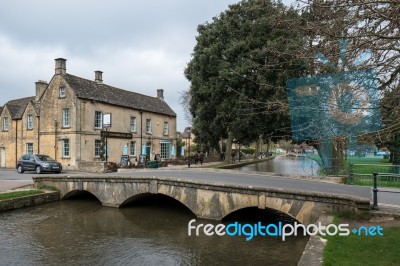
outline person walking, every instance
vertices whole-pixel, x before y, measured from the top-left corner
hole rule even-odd
[[[200,152],[199,157],[200,163],[202,166],[204,159],[204,153],[202,152]]]

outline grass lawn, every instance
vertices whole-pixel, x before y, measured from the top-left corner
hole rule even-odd
[[[327,266],[346,265],[352,266],[357,265],[381,265],[399,265],[400,261],[400,221],[396,220],[396,224],[386,227],[385,223],[379,224],[381,223],[372,224],[367,220],[364,222],[357,220],[357,226],[364,225],[368,227],[372,225],[376,225],[380,224],[383,229],[383,236],[359,236],[352,233],[348,236],[329,236],[325,237],[328,241],[324,251],[324,260],[323,265]],[[335,218],[334,223],[342,223],[340,219]],[[352,223],[350,222],[350,229],[355,227],[351,227]]]
[[[388,160],[385,160],[380,157],[347,157],[347,159],[345,162],[345,166],[347,166],[347,167],[351,164],[371,164],[392,165],[386,161]],[[316,161],[320,164],[322,163],[320,156],[317,154],[310,154],[312,155],[308,155],[308,157]]]
[[[32,195],[41,194],[44,192],[40,190],[27,190],[25,191],[19,191],[3,193],[0,194],[0,200],[16,198],[26,196]]]
[[[358,185],[365,186],[373,187],[373,177],[372,172],[381,173],[378,176],[378,187],[387,187],[400,188],[400,166],[394,166],[386,160],[379,157],[348,157],[345,163],[344,169],[339,172],[334,174],[344,175],[348,176],[351,170],[353,174],[352,180],[348,179],[348,184]],[[321,160],[318,154],[310,155],[308,156],[316,161],[321,165]],[[319,174],[323,175],[327,174],[320,170]],[[394,173],[398,176],[388,176]]]

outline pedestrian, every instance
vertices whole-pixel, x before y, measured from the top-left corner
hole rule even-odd
[[[195,164],[197,164],[200,160],[200,151],[197,151],[197,152],[195,156]]]
[[[199,158],[200,162],[201,166],[204,160],[204,153],[202,152],[200,152]]]

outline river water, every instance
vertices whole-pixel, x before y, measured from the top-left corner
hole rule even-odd
[[[231,237],[227,236],[188,236],[188,222],[196,217],[185,207],[166,197],[154,197],[121,209],[102,206],[96,199],[84,198],[62,201],[19,210],[0,213],[0,265],[297,265],[308,238],[304,237],[291,237],[284,241],[277,237],[255,237],[247,242],[244,236]],[[237,213],[222,222],[226,224],[234,221],[255,222],[262,220],[283,220],[282,216],[267,210],[247,209]],[[203,223],[213,223],[207,220],[196,220],[196,224]]]
[[[235,169],[246,171],[270,172],[282,174],[307,175],[317,175],[317,171],[319,170],[319,164],[314,160],[304,156],[296,157],[289,157],[279,156],[271,160],[262,162],[241,167]]]

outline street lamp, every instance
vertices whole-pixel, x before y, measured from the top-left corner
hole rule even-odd
[[[189,126],[187,133],[188,131],[189,137],[188,152],[188,167],[190,168],[191,157],[190,156],[190,143],[191,133],[191,129]]]

